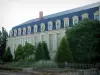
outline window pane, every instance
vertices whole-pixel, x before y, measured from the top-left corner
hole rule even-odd
[[[49,34],[49,49],[52,50],[53,48],[53,34]]]

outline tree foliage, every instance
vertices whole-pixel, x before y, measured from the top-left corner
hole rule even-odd
[[[2,27],[2,31],[0,31],[0,57],[1,59],[5,51],[6,45],[6,43],[8,35],[7,31]]]
[[[24,46],[23,46],[19,44],[16,50],[15,51],[15,60],[25,59],[25,57],[27,57],[33,54],[35,54],[35,47],[32,45],[26,42]]]
[[[83,63],[100,62],[99,57],[100,59],[100,46],[99,48],[100,44],[100,22],[95,20],[92,20],[86,19],[73,26],[71,28],[66,31],[66,35],[68,36],[68,40],[70,45],[70,49],[71,48],[75,63],[76,62]]]
[[[3,56],[2,59],[4,62],[11,62],[13,59],[13,57],[11,53],[10,47],[8,47]]]
[[[63,37],[61,41],[59,46],[58,47],[56,54],[55,61],[59,63],[70,62],[72,62],[73,56],[72,58],[72,53],[69,47],[69,44],[66,37]]]
[[[36,61],[41,60],[45,60],[45,54],[42,43],[40,42],[39,42],[37,47],[35,55],[35,59]]]
[[[45,52],[45,60],[50,60],[49,52],[48,49],[47,44],[44,40],[42,43],[44,52]]]

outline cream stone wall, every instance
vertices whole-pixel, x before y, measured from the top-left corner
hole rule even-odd
[[[59,42],[61,39],[65,34],[65,29],[64,28],[62,29],[52,30],[43,32],[39,32],[31,34],[24,35],[20,36],[13,37],[9,37],[7,43],[7,47],[10,47],[11,48],[11,52],[13,55],[14,57],[14,50],[17,48],[18,44],[26,45],[25,44],[26,40],[29,44],[30,43],[35,46],[35,41],[40,42],[40,41],[44,41],[46,42],[49,50],[49,55],[50,53],[51,60],[53,60],[56,53],[57,47],[57,37],[57,33],[60,33],[60,40],[58,40]],[[51,51],[49,48],[49,35],[52,34],[53,36],[53,40],[52,38],[53,42],[53,47]],[[44,36],[43,40],[42,39],[42,34]],[[36,38],[33,37],[37,36],[36,37]]]

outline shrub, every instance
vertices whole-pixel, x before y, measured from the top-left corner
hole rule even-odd
[[[35,59],[36,61],[40,60],[44,60],[45,58],[45,53],[43,49],[42,43],[40,41],[37,47],[35,55]]]
[[[13,57],[11,53],[10,47],[8,47],[3,56],[2,59],[4,62],[11,62],[13,59]]]
[[[20,43],[15,51],[15,59],[16,61],[20,59],[23,59],[24,58],[23,54],[24,52],[23,48],[21,44]]]
[[[48,50],[47,43],[43,41],[42,43],[44,52],[45,52],[45,58],[46,60],[50,60],[50,58]]]
[[[63,37],[58,48],[55,59],[56,62],[61,64],[67,61],[67,62],[71,62],[72,60],[72,53],[69,47],[69,45],[66,37]]]
[[[47,60],[40,60],[36,62],[35,61],[34,66],[36,68],[57,68],[57,64],[53,61]]]
[[[19,44],[15,52],[15,60],[25,59],[27,57],[31,55],[35,54],[35,47],[32,45],[26,42],[24,46],[22,47],[23,46]]]

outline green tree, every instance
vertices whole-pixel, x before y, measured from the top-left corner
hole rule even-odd
[[[2,59],[4,62],[11,62],[13,59],[13,57],[11,53],[10,47],[8,47],[3,56]]]
[[[74,61],[80,63],[87,63],[100,62],[99,57],[100,59],[100,22],[95,20],[84,19],[84,20],[73,26],[71,28],[66,31],[66,35],[67,35],[71,50],[72,50],[73,58],[74,56]]]
[[[48,50],[47,43],[43,41],[42,43],[44,52],[45,52],[45,58],[46,60],[50,60],[49,51]]]
[[[56,54],[55,60],[58,64],[59,63],[72,62],[73,56],[72,58],[72,53],[69,47],[69,44],[66,37],[67,36],[63,37],[61,41],[59,46],[58,47]]]
[[[2,59],[3,54],[5,53],[6,45],[8,34],[6,30],[2,27],[2,31],[0,31],[0,58]]]
[[[35,46],[34,46],[31,44],[26,42],[24,46],[23,47],[23,52],[24,50],[23,55],[24,57],[34,54],[35,54]]]
[[[22,59],[24,59],[29,56],[35,54],[35,47],[32,45],[26,42],[24,46],[23,46],[19,44],[16,50],[15,51],[15,59],[16,61]]]
[[[35,55],[35,59],[36,61],[41,60],[45,60],[45,53],[43,49],[43,46],[41,42],[39,42],[37,47]]]
[[[20,59],[24,59],[23,52],[24,54],[24,52],[23,48],[21,44],[20,43],[14,53],[15,55],[15,59],[16,61]]]

